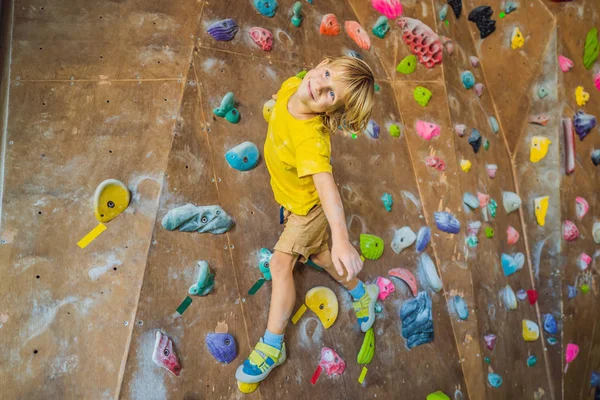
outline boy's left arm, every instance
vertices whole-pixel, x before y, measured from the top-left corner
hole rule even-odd
[[[345,219],[345,215],[340,195],[332,174],[328,172],[323,172],[312,175],[319,197],[332,232],[332,241],[333,245],[331,251],[332,260],[339,275],[343,275],[344,266],[348,272],[347,280],[349,281],[362,270],[363,263],[354,247],[350,242]]]

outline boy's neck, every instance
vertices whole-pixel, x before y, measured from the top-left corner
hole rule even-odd
[[[298,99],[297,92],[295,92],[290,97],[288,101],[287,108],[288,112],[295,118],[301,120],[307,120],[315,117],[319,114],[313,112],[304,104]]]

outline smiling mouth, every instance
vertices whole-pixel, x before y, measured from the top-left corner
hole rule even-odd
[[[308,82],[308,90],[310,95],[314,102],[315,99],[311,89],[310,80]]]

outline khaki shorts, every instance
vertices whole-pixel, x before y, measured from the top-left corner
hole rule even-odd
[[[287,254],[298,255],[300,263],[306,263],[311,255],[330,249],[327,242],[329,237],[327,229],[328,223],[322,206],[318,204],[305,216],[296,215],[284,209],[283,216],[284,230],[279,239],[274,249]]]

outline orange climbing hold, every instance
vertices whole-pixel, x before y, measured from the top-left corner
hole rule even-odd
[[[322,19],[320,27],[320,34],[328,36],[336,36],[340,34],[341,28],[339,23],[335,14],[326,14]]]
[[[369,50],[371,45],[370,39],[367,33],[358,22],[354,21],[345,21],[345,29],[347,33],[355,42],[358,46],[365,50]]]

